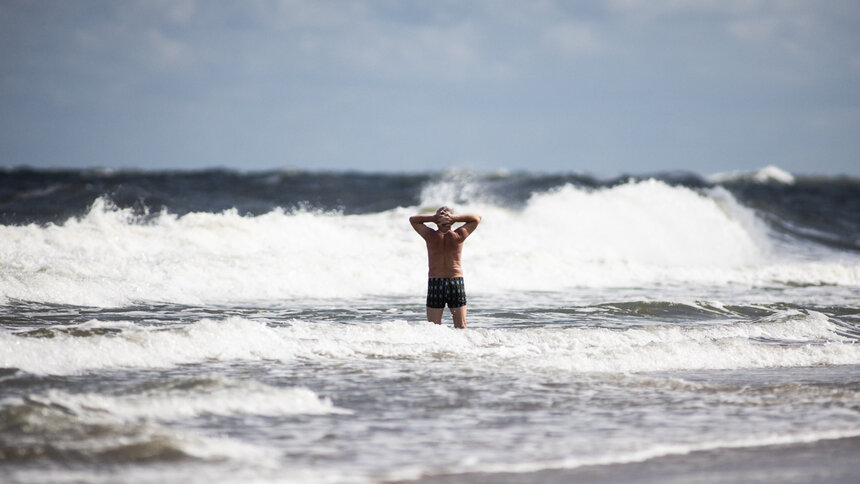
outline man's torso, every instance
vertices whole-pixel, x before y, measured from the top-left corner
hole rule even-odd
[[[462,277],[461,257],[464,238],[460,234],[455,231],[442,232],[434,231],[425,237],[428,253],[429,277],[451,278],[452,277]]]

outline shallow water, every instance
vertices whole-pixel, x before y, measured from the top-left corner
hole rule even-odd
[[[196,307],[172,305],[91,310],[33,304],[7,307],[0,344],[4,373],[2,409],[4,473],[9,480],[113,480],[118,472],[130,480],[207,479],[335,482],[392,480],[455,472],[523,472],[627,461],[715,448],[793,443],[860,435],[860,347],[857,343],[858,308],[826,305],[678,303],[627,300],[574,306],[494,307],[491,297],[475,297],[468,331],[421,322],[420,305],[392,297],[376,306],[341,300],[343,308],[283,307]]]

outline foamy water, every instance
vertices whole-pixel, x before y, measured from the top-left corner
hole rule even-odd
[[[298,361],[318,361],[328,364],[345,360],[357,365],[380,358],[436,363],[441,359],[455,365],[467,362],[474,371],[551,371],[620,373],[688,369],[728,369],[860,364],[860,347],[853,338],[839,334],[841,329],[821,313],[788,311],[758,321],[685,327],[672,324],[630,329],[537,327],[528,331],[484,327],[465,332],[419,322],[393,321],[376,324],[322,324],[310,321],[270,323],[234,317],[223,320],[204,320],[173,328],[138,328],[129,323],[100,324],[97,320],[67,328],[54,335],[18,333],[0,333],[0,367],[17,368],[37,375],[78,374],[97,370],[167,368],[210,361],[275,361],[285,364]],[[94,329],[117,329],[99,335]],[[761,344],[772,340],[781,344]],[[88,330],[85,336],[74,336]]]
[[[195,304],[231,301],[274,301],[297,297],[348,298],[372,295],[406,295],[422,292],[425,276],[419,268],[426,266],[422,242],[408,229],[407,218],[419,208],[400,208],[380,213],[350,215],[328,212],[275,210],[260,216],[242,216],[234,210],[220,213],[194,213],[178,216],[166,212],[141,220],[128,209],[116,209],[100,198],[83,217],[57,225],[0,226],[0,236],[5,240],[0,257],[0,295],[3,299],[99,306],[117,306],[139,301]],[[472,238],[464,256],[469,284],[481,293],[496,294],[519,290],[560,291],[576,287],[628,286],[664,282],[710,284],[819,284],[860,285],[860,259],[832,257],[811,261],[774,248],[766,226],[723,189],[704,194],[652,180],[589,191],[569,185],[532,196],[522,209],[515,210],[477,202],[459,209],[480,212],[485,220]],[[423,194],[428,205],[448,189],[442,184]]]
[[[448,475],[469,480],[468,473],[515,472],[527,482],[535,471],[624,463],[695,452],[823,442],[860,436],[860,258],[856,253],[851,182],[815,183],[771,167],[754,174],[714,177],[712,182],[645,179],[603,182],[581,177],[494,174],[483,177],[457,172],[422,178],[348,175],[191,173],[194,183],[226,188],[227,193],[188,193],[181,175],[124,177],[114,186],[73,199],[82,208],[71,217],[42,216],[27,207],[75,192],[60,174],[45,175],[54,185],[13,194],[0,201],[37,220],[0,226],[0,482],[382,482]],[[454,330],[447,314],[441,327],[425,322],[426,251],[407,218],[443,204],[484,217],[463,251],[470,329]],[[72,174],[96,186],[113,183],[114,174]],[[162,209],[145,192],[153,185],[166,202]],[[122,199],[124,184],[137,199]],[[27,217],[9,212],[0,215],[18,221]],[[315,194],[315,203],[303,203],[304,194]]]

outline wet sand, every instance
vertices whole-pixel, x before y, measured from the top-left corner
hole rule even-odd
[[[738,483],[834,483],[856,484],[860,481],[860,437],[833,440],[825,440],[812,443],[743,448],[718,449],[656,458],[641,462],[621,464],[587,466],[571,469],[552,469],[529,473],[476,473],[430,476],[412,482],[420,484],[446,484],[461,483],[482,484],[541,483],[674,483],[682,484],[727,482]]]

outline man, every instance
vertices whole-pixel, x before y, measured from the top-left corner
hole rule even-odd
[[[428,252],[429,274],[427,298],[427,320],[440,325],[444,308],[448,304],[456,328],[466,328],[466,300],[461,263],[461,257],[464,240],[476,229],[482,218],[475,214],[455,215],[451,209],[443,206],[433,215],[417,215],[410,217],[410,222],[414,230],[425,240]],[[451,230],[453,224],[459,222],[466,223],[456,230]],[[424,225],[429,222],[435,223],[438,229],[436,230]]]

